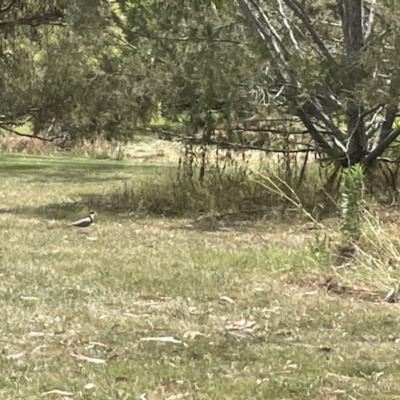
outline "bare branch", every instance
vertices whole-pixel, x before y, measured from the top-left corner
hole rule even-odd
[[[253,14],[245,0],[237,0],[239,6],[248,22],[253,28],[253,29],[261,39],[265,40],[267,36],[269,36],[268,32],[263,32],[263,31],[262,27],[260,27],[258,22],[254,15]]]
[[[337,63],[317,33],[314,29],[310,20],[302,5],[295,0],[284,0],[285,3],[295,14],[303,23],[305,27],[310,34],[313,40],[318,47],[321,52],[325,57],[326,59],[335,64]]]
[[[365,25],[364,42],[366,43],[368,40],[372,32],[373,23],[376,11],[376,5],[377,1],[375,0],[371,0],[371,3],[369,12],[368,21]]]
[[[30,135],[28,134],[24,134],[15,130],[4,125],[0,125],[0,130],[2,129],[18,136],[33,139],[37,139],[43,141],[49,142],[53,142],[58,139],[62,139],[63,138],[62,136],[58,137],[47,138],[39,136]]]
[[[25,26],[29,26],[36,27],[42,25],[54,25],[63,26],[67,25],[61,20],[64,18],[64,14],[59,10],[54,10],[54,11],[46,14],[38,15],[34,15],[29,17],[25,17],[19,18],[14,21],[0,21],[0,29],[6,27]]]
[[[381,126],[381,130],[380,133],[377,138],[375,145],[385,140],[385,139],[391,132],[393,123],[396,117],[396,116],[398,109],[397,105],[388,105],[385,111],[385,115],[384,120]]]
[[[179,42],[202,42],[206,41],[209,42],[211,38],[203,37],[169,37],[149,35],[145,35],[138,32],[133,32],[135,33],[131,33],[131,36],[137,36],[142,37],[147,39],[164,41]],[[237,41],[229,39],[217,39],[213,38],[211,41],[214,43],[220,43],[241,44],[245,44],[245,42]],[[135,46],[130,45],[133,47]]]
[[[365,130],[366,134],[366,140],[369,141],[379,130],[382,124],[382,122],[377,122],[373,121],[369,126],[367,126]]]
[[[293,30],[291,29],[288,17],[284,14],[284,12],[282,4],[282,0],[278,0],[279,10],[279,14],[281,15],[283,23],[288,31],[292,42],[296,50],[298,51],[300,50],[297,42],[294,36]]]
[[[324,124],[327,129],[330,130],[335,137],[342,142],[344,142],[345,137],[338,127],[337,128],[324,111],[318,99],[314,98],[309,100],[309,101],[313,106],[319,118]]]
[[[285,63],[289,57],[289,54],[285,47],[282,45],[282,41],[279,35],[273,27],[268,17],[263,10],[256,0],[248,0],[256,11],[257,12],[252,11],[246,1],[247,0],[237,0],[240,7],[243,13],[251,25],[255,30],[262,40],[270,42],[276,54],[285,65]]]
[[[387,103],[380,103],[372,108],[361,113],[359,118],[363,118],[369,115],[369,114],[376,113],[380,114],[379,113],[381,110],[386,104]]]
[[[381,155],[388,146],[395,140],[400,134],[400,127],[396,128],[390,132],[390,134],[385,137],[382,141],[378,143],[374,149],[367,155],[363,161],[363,163],[367,165],[369,163],[377,157]]]
[[[332,92],[330,88],[328,88],[329,91],[330,92],[325,94],[330,101],[338,107],[341,108],[343,107],[343,104],[337,99],[336,95]]]
[[[318,131],[313,124],[308,116],[301,107],[297,109],[297,114],[300,119],[311,135],[320,148],[321,147],[324,152],[331,157],[335,157],[335,153],[334,149],[330,146]]]
[[[162,132],[176,137],[180,139],[180,141],[187,142],[204,145],[204,144],[217,146],[220,148],[240,150],[253,150],[262,152],[267,153],[295,154],[296,153],[307,153],[311,151],[315,151],[315,149],[308,147],[304,149],[281,149],[271,148],[265,149],[257,146],[237,144],[238,143],[232,143],[221,141],[208,140],[205,142],[202,138],[180,136],[171,132],[161,131]]]

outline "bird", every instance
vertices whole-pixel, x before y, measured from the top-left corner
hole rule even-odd
[[[72,227],[85,228],[89,226],[93,223],[94,219],[95,213],[94,211],[90,211],[89,215],[85,218],[81,219],[70,224],[67,226]]]

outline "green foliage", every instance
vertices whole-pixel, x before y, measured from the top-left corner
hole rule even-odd
[[[28,123],[33,127],[33,134],[43,136],[48,133],[53,136],[67,135],[70,139],[79,140],[100,135],[110,138],[132,137],[134,126],[139,118],[147,118],[153,111],[153,103],[146,105],[143,101],[143,94],[134,87],[137,76],[144,73],[146,67],[131,54],[125,54],[126,46],[121,46],[121,32],[110,20],[113,7],[109,4],[98,0],[86,1],[75,0],[70,2],[54,2],[54,11],[39,6],[44,2],[32,1],[17,9],[17,2],[5,15],[10,19],[11,33],[0,25],[0,65],[2,72],[0,79],[0,124],[6,127],[18,126]],[[26,14],[35,16],[35,23],[26,20]],[[49,12],[55,13],[57,18],[49,21]]]
[[[139,133],[152,135],[161,131],[160,136],[201,142],[290,150],[317,145],[318,151],[325,152],[344,166],[361,161],[371,144],[383,140],[385,135],[379,133],[379,114],[391,116],[382,107],[376,115],[367,107],[375,107],[377,100],[396,105],[400,77],[393,73],[397,58],[391,58],[391,54],[398,46],[395,34],[397,19],[379,5],[377,10],[384,15],[390,28],[387,35],[377,33],[387,29],[377,17],[367,47],[350,52],[348,45],[355,42],[348,36],[352,31],[342,29],[348,21],[341,20],[336,6],[325,0],[316,3],[308,0],[297,6],[299,12],[292,11],[289,1],[276,2],[248,1],[196,1],[122,0],[110,2],[101,0],[81,0],[44,2],[37,0],[24,1],[16,0],[2,15],[0,27],[0,126],[11,129],[24,125],[31,126],[33,135],[68,137],[76,142],[101,137],[127,140]],[[266,15],[258,29],[249,22],[258,5]],[[269,30],[277,35],[275,39],[261,32],[268,20]],[[243,4],[251,5],[249,13],[244,12]],[[367,128],[376,131],[367,137]],[[352,135],[355,126],[360,131]]]
[[[342,216],[341,231],[343,236],[343,240],[348,243],[359,239],[361,232],[361,212],[360,207],[362,199],[362,194],[364,174],[364,168],[359,164],[358,164],[343,171],[342,195],[341,210]]]
[[[250,90],[265,85],[265,77],[257,73],[262,64],[262,59],[246,46],[247,35],[237,17],[235,8],[222,2],[217,7],[218,11],[201,2],[168,2],[161,4],[157,1],[124,2],[123,17],[114,14],[117,25],[122,29],[132,52],[150,66],[141,82],[146,87],[149,98],[160,103],[162,116],[168,121],[180,121],[180,127],[177,131],[187,135],[202,134],[204,138],[209,140],[217,128],[224,127],[224,131],[229,135],[229,128],[236,123],[238,119],[252,116],[259,106]]]

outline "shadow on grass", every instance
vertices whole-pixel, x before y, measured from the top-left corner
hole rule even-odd
[[[125,181],[131,178],[138,176],[144,177],[154,175],[160,167],[156,165],[137,165],[120,162],[104,160],[80,159],[72,159],[64,157],[53,158],[49,157],[26,156],[18,155],[2,155],[0,158],[0,177],[3,175],[21,178],[32,184],[49,182],[54,183],[98,183],[114,181]]]
[[[131,180],[130,175],[124,176],[120,176],[110,175],[101,177],[94,174],[82,175],[82,173],[72,173],[68,172],[68,174],[64,173],[47,173],[42,176],[37,177],[27,180],[27,183],[35,184],[36,183],[44,183],[48,182],[55,183],[69,183],[73,184],[80,183],[84,184],[87,183],[95,183],[114,182]]]
[[[5,176],[9,178],[22,178],[24,184],[49,184],[49,191],[52,191],[51,184],[58,183],[65,184],[67,194],[69,190],[68,183],[71,187],[88,184],[99,184],[98,189],[94,187],[92,193],[74,193],[72,197],[80,200],[75,202],[62,201],[38,206],[18,206],[0,209],[0,213],[9,213],[31,217],[59,220],[68,220],[75,219],[81,215],[85,216],[89,210],[94,210],[101,215],[105,214],[114,219],[119,219],[119,215],[127,213],[122,209],[117,210],[111,208],[109,200],[110,196],[108,182],[121,182],[136,179],[142,179],[158,175],[161,167],[164,171],[169,166],[145,165],[138,165],[120,162],[102,160],[72,159],[65,157],[45,157],[18,155],[0,155],[0,177]]]
[[[66,157],[55,157],[33,156],[17,154],[2,154],[0,157],[0,173],[7,172],[15,172],[24,171],[33,172],[49,170],[50,171],[67,169],[70,170],[86,170],[84,169],[95,171],[120,170],[131,167],[131,165],[121,162],[105,160],[85,159],[74,159]]]
[[[48,220],[71,221],[87,216],[88,212],[92,210],[96,212],[100,220],[105,216],[114,220],[122,219],[123,214],[122,210],[112,210],[109,205],[109,196],[106,194],[98,194],[94,193],[89,195],[87,194],[75,195],[81,200],[73,202],[68,202],[52,203],[36,207],[32,206],[20,206],[9,208],[0,208],[0,214],[11,214],[29,217],[40,218]]]
[[[132,164],[121,161],[86,159],[76,159],[64,157],[44,157],[0,154],[0,174],[7,173],[17,174],[20,173],[32,174],[43,173],[58,173],[60,174],[89,172],[92,173],[111,173],[121,171],[148,170],[154,170],[161,166],[144,164],[142,165]]]

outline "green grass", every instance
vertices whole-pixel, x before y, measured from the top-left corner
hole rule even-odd
[[[0,399],[38,399],[43,394],[56,390],[68,392],[77,399],[160,399],[400,399],[398,328],[398,306],[393,304],[359,301],[356,296],[330,296],[319,284],[325,275],[332,274],[324,252],[316,253],[314,236],[300,224],[243,224],[224,231],[202,232],[181,227],[188,221],[149,218],[140,219],[108,209],[106,193],[126,180],[139,182],[163,171],[157,167],[107,161],[9,155],[0,158],[0,374]],[[67,222],[85,215],[96,197],[104,198],[104,209],[100,209],[96,223],[88,229],[88,237],[66,227]],[[172,337],[181,343],[145,341],[148,337]],[[54,391],[43,398],[63,398]]]

